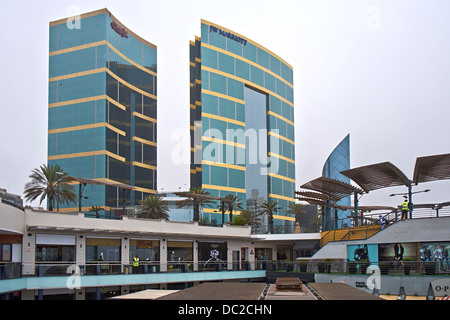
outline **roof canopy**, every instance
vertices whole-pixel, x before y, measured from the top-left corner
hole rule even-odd
[[[438,155],[424,157],[420,157],[416,159],[413,182],[416,184],[424,182],[434,181],[439,180],[450,179],[450,154],[444,154]]]
[[[404,173],[391,163],[388,162],[381,163],[365,166],[343,171],[341,173],[355,182],[366,192],[378,189],[389,187],[405,185],[409,186],[409,180]]]
[[[131,190],[135,190],[135,187],[134,187],[130,185],[119,183],[106,180],[99,180],[91,179],[76,177],[69,176],[65,176],[61,178],[66,182],[70,182],[75,181],[85,185],[88,184],[98,185],[102,185],[120,188],[121,189]]]
[[[301,186],[301,188],[317,191],[325,194],[329,196],[331,201],[337,201],[356,192],[361,194],[365,192],[364,191],[347,183],[338,180],[322,177],[316,179],[308,182]]]

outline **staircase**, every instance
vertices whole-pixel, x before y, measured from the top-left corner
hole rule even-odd
[[[346,228],[326,231],[321,233],[320,247],[322,247],[329,242],[333,241],[352,240],[363,240],[368,238],[377,233],[381,230],[381,225],[370,225],[368,226],[362,226]]]

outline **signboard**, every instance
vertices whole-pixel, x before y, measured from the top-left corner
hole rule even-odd
[[[117,33],[123,37],[128,38],[128,34],[126,30],[118,26],[115,22],[111,22],[111,28],[117,32]]]

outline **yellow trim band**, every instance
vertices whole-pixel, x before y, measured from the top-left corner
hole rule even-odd
[[[48,134],[60,133],[65,132],[77,131],[86,129],[90,129],[102,127],[105,127],[123,136],[127,136],[125,132],[115,127],[108,123],[104,122],[100,123],[98,123],[85,125],[77,126],[48,130]]]
[[[274,132],[273,131],[269,131],[268,133],[269,137],[270,135],[276,137],[289,143],[293,145],[295,145],[295,142],[289,139]]]
[[[202,112],[202,117],[205,117],[214,119],[218,120],[235,124],[241,126],[245,127],[245,123],[240,121],[224,117],[212,114]]]
[[[293,198],[288,197],[280,195],[274,194],[268,194],[268,197],[273,198],[284,200],[290,201],[291,202],[295,202],[295,199]]]
[[[126,107],[106,95],[98,95],[100,96],[96,96],[84,98],[70,100],[54,103],[48,105],[49,108],[51,108],[69,105],[87,102],[102,100],[106,100],[123,110],[126,110]]]
[[[222,98],[233,101],[233,102],[237,102],[245,105],[245,101],[237,98],[212,91],[204,89],[202,89],[201,92],[202,94],[206,94]]]
[[[204,47],[212,50],[217,51],[232,57],[240,60],[258,68],[273,76],[292,88],[293,88],[293,85],[283,78],[272,71],[254,62],[243,57],[225,50],[209,44],[202,42],[202,47]]]
[[[271,115],[281,120],[282,120],[291,125],[294,126],[294,123],[286,118],[278,114],[277,114],[272,111],[269,111],[268,110],[267,115]]]
[[[140,167],[147,169],[154,170],[155,170],[156,172],[157,168],[156,166],[148,165],[147,164],[135,161],[134,161],[130,163],[132,164],[132,165]]]
[[[235,165],[223,163],[215,162],[214,161],[202,160],[202,164],[207,165],[221,167],[227,168],[234,169],[242,171],[246,171],[246,167],[244,166]]]
[[[217,190],[234,192],[241,193],[246,193],[246,189],[237,188],[221,186],[213,185],[208,185],[204,184],[203,183],[202,188],[207,189]]]
[[[283,101],[292,107],[294,107],[294,104],[286,99],[282,97],[274,92],[267,89],[252,82],[242,78],[235,76],[231,74],[227,73],[208,67],[202,65],[201,69],[206,71],[215,73],[244,83],[261,91],[271,95]]]
[[[132,115],[148,121],[150,122],[157,123],[157,120],[148,116],[142,114],[135,111],[132,114]]]
[[[151,141],[135,136],[133,136],[132,139],[132,141],[137,141],[147,145],[155,146],[156,148],[157,144],[158,143]]]
[[[294,221],[296,220],[295,217],[290,217],[279,215],[273,215],[274,220],[275,219],[284,220],[290,221]]]
[[[47,160],[54,160],[67,159],[74,158],[91,156],[100,155],[106,155],[116,159],[120,161],[125,162],[125,158],[118,155],[112,153],[112,152],[105,150],[100,150],[96,151],[78,153],[66,154],[49,156]]]
[[[225,140],[214,138],[203,136],[202,137],[202,141],[206,141],[223,144],[237,147],[245,149],[245,144],[238,143]]]
[[[286,161],[291,163],[295,164],[295,160],[287,158],[287,157],[271,152],[269,152],[268,155],[270,157],[272,156]]]
[[[268,176],[276,178],[287,181],[294,183],[295,183],[295,179],[290,178],[283,176],[273,173],[269,173]]]

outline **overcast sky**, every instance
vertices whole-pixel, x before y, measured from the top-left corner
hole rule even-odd
[[[82,13],[107,7],[126,27],[158,47],[158,189],[170,190],[187,189],[189,185],[189,164],[174,164],[170,155],[181,143],[173,134],[189,130],[189,41],[200,35],[200,18],[226,27],[268,48],[293,66],[296,138],[296,187],[320,176],[327,157],[346,135],[350,134],[351,168],[387,161],[391,161],[412,180],[416,157],[450,153],[450,0],[354,0],[202,1],[65,1],[54,1],[1,1],[2,25],[0,126],[2,131],[0,166],[0,187],[21,196],[31,170],[47,162],[48,70],[48,22],[73,15],[76,8]],[[450,180],[419,185],[413,191],[429,188],[431,192],[414,196],[415,204],[450,201]],[[406,188],[390,188],[371,192],[361,198],[361,205],[398,205],[402,197],[390,198],[389,193],[405,192]],[[189,152],[188,141],[184,149]]]

